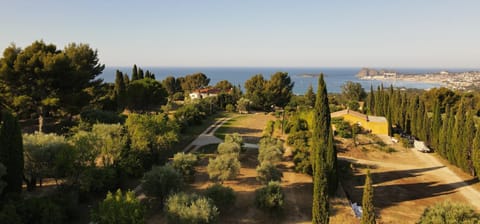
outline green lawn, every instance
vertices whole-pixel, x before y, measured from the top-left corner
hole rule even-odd
[[[240,116],[234,117],[230,119],[230,120],[226,122],[219,128],[218,128],[214,134],[217,137],[223,140],[224,140],[226,134],[230,134],[232,133],[228,130],[232,127],[234,127],[240,122],[247,117],[246,115],[242,115]]]

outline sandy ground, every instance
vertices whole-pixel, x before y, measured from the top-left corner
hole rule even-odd
[[[465,174],[458,175],[442,161],[438,160],[434,154],[422,153],[412,149],[406,149],[398,145],[392,145],[398,152],[387,153],[372,149],[368,146],[355,147],[350,144],[343,142],[339,152],[340,159],[355,163],[350,168],[354,178],[343,179],[343,185],[353,201],[361,202],[365,170],[368,166],[371,171],[375,189],[374,199],[377,215],[381,223],[415,223],[426,207],[445,200],[469,204],[480,211],[480,193],[477,189],[477,180]]]

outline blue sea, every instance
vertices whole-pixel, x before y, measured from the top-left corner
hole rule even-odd
[[[214,85],[221,80],[227,80],[235,85],[241,85],[243,90],[244,82],[252,76],[258,74],[262,74],[268,80],[273,73],[280,71],[288,73],[294,83],[293,93],[298,94],[304,94],[310,84],[316,89],[318,77],[307,76],[309,75],[322,73],[324,74],[328,92],[337,93],[341,93],[341,86],[347,81],[351,81],[360,83],[368,93],[372,84],[374,88],[382,83],[386,87],[390,86],[399,87],[424,89],[428,89],[441,86],[441,83],[427,83],[400,81],[387,81],[365,80],[358,79],[356,75],[362,68],[291,68],[259,67],[141,67],[144,71],[149,70],[155,74],[157,80],[162,80],[169,76],[179,77],[199,72],[206,74],[210,79],[210,85]],[[115,72],[117,69],[130,75],[132,70],[132,67],[106,67],[103,73],[100,77],[107,82],[114,82],[115,76]],[[446,69],[427,68],[423,69],[409,69],[401,68],[399,69],[390,69],[402,73],[416,73],[439,72]],[[461,71],[461,69],[447,69],[449,71]]]

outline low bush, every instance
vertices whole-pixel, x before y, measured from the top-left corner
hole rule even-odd
[[[270,162],[263,162],[256,168],[257,174],[257,180],[265,184],[271,181],[281,181],[281,180],[283,176],[282,172],[273,164]]]
[[[218,181],[223,182],[223,181],[235,178],[239,174],[241,166],[237,156],[233,154],[221,154],[214,159],[210,159],[207,167],[207,171],[211,180]]]
[[[211,200],[205,197],[199,196],[195,194],[188,194],[181,192],[169,196],[165,203],[165,211],[167,215],[168,220],[170,223],[187,224],[195,223],[204,224],[213,223],[217,220],[219,213],[218,209]]]
[[[231,187],[227,187],[217,183],[208,187],[205,192],[205,196],[211,199],[219,210],[226,210],[234,205],[236,198],[234,191]]]
[[[91,125],[98,123],[114,124],[119,123],[123,124],[126,120],[126,116],[117,114],[118,113],[101,110],[88,110],[80,113],[80,115],[81,121],[89,123]]]
[[[134,224],[145,223],[144,215],[145,211],[144,207],[140,203],[132,191],[127,191],[124,195],[119,188],[114,194],[108,192],[106,197],[103,201],[99,203],[98,208],[94,209],[91,214],[92,220],[95,223],[101,224],[120,223],[130,223]]]
[[[219,155],[230,154],[234,154],[238,155],[240,153],[241,149],[240,145],[234,142],[223,142],[225,143],[220,143],[217,148],[217,150]]]
[[[195,171],[195,166],[198,160],[197,156],[194,154],[190,153],[186,154],[182,152],[174,155],[172,162],[172,166],[179,172],[184,176],[185,180],[190,180],[194,177]]]
[[[234,112],[235,110],[235,106],[232,105],[232,104],[228,104],[225,106],[225,110],[228,112]]]
[[[180,172],[176,171],[172,166],[167,165],[165,166],[155,166],[149,171],[144,175],[142,182],[142,186],[147,196],[152,196],[156,197],[162,201],[171,193],[177,192],[183,189],[184,185],[184,181],[183,177]]]
[[[443,202],[433,206],[427,207],[424,211],[418,223],[421,224],[439,224],[462,223],[480,223],[480,214],[476,213],[474,209],[468,205],[456,204],[448,202]]]
[[[271,181],[265,187],[261,188],[256,191],[255,200],[255,205],[259,208],[263,210],[265,210],[272,213],[276,213],[281,212],[284,202],[284,194],[282,190],[279,182]]]

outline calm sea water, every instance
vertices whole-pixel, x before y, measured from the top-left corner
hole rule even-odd
[[[441,86],[440,84],[399,81],[388,81],[360,80],[355,76],[361,68],[251,68],[243,67],[239,68],[231,67],[141,67],[144,71],[149,70],[155,74],[157,80],[162,80],[169,76],[179,77],[194,73],[201,72],[205,74],[211,79],[210,84],[213,85],[222,80],[229,80],[233,85],[242,85],[252,76],[256,74],[262,74],[268,80],[272,74],[279,71],[287,72],[295,84],[293,91],[296,94],[304,94],[311,83],[316,90],[318,77],[303,76],[306,74],[324,74],[328,92],[338,93],[341,92],[341,86],[347,81],[360,82],[367,92],[370,90],[370,85],[377,86],[382,84],[387,87],[392,84],[395,87],[403,87],[410,88],[427,89]],[[107,82],[114,82],[115,76],[115,72],[117,69],[130,75],[131,73],[131,67],[106,67],[103,73],[100,77]],[[415,73],[438,72],[444,69],[394,69],[395,71],[403,73]],[[459,69],[448,69],[448,71],[455,71]]]

